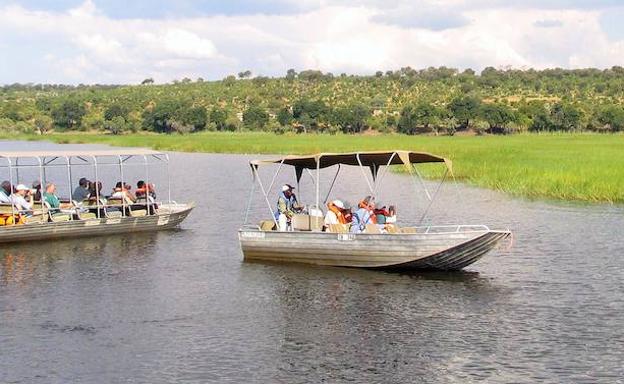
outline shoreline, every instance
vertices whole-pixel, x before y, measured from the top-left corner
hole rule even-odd
[[[145,147],[165,151],[244,154],[274,154],[330,152],[405,149],[435,153],[452,159],[455,180],[467,184],[533,200],[619,204],[624,202],[624,135],[604,135],[583,133],[529,134],[502,136],[412,136],[394,134],[378,135],[328,135],[320,134],[280,135],[252,132],[238,133],[205,132],[185,135],[172,135],[141,133],[115,136],[99,133],[57,133],[46,135],[0,135],[0,140],[47,141],[60,144],[104,144],[116,146]],[[425,177],[435,179],[441,175],[431,167],[424,166],[423,173]]]

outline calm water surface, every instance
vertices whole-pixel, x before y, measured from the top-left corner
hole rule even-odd
[[[461,273],[401,274],[361,270],[243,262],[236,235],[243,216],[250,186],[248,156],[192,154],[171,154],[175,200],[196,200],[197,208],[179,230],[159,233],[0,246],[0,383],[144,383],[179,382],[286,383],[349,382],[384,383],[555,382],[624,383],[624,211],[621,207],[568,205],[518,200],[496,193],[452,184],[444,188],[425,223],[485,223],[493,227],[511,228],[515,235],[513,249],[496,251]],[[396,204],[404,224],[417,222],[427,203],[403,176],[388,173],[380,190],[382,201]],[[352,202],[366,191],[360,170],[346,171],[332,196],[349,197]],[[251,216],[253,222],[267,216],[265,202],[256,196]],[[306,178],[300,192],[300,200],[310,201],[312,186]],[[50,144],[18,143],[10,146],[35,148],[54,147]],[[292,181],[292,174],[285,171],[276,183]],[[267,184],[271,177],[268,172],[262,174]]]

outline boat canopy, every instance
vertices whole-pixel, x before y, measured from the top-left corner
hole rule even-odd
[[[425,152],[416,152],[400,150],[392,151],[353,152],[347,153],[320,153],[312,155],[305,155],[301,156],[289,155],[278,159],[254,160],[250,161],[250,166],[256,168],[261,165],[280,164],[289,165],[299,169],[311,169],[324,168],[342,164],[347,165],[369,167],[373,169],[377,169],[381,166],[405,164],[410,169],[410,164],[427,163],[445,163],[450,172],[452,165],[451,160]]]
[[[99,157],[137,156],[153,156],[162,155],[164,153],[147,149],[127,148],[129,149],[115,149],[93,150],[74,150],[56,151],[52,150],[36,151],[0,151],[0,158],[42,158],[64,157],[68,158],[73,157],[82,157],[86,158]]]

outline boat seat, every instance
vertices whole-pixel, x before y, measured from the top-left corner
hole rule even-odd
[[[37,215],[29,216],[24,218],[24,223],[27,224],[40,223],[44,221],[44,216],[43,214],[39,214]]]
[[[391,224],[386,224],[385,227],[385,231],[386,229],[387,233],[392,234],[400,233],[401,229],[397,225]]]
[[[71,215],[64,213],[58,213],[54,214],[51,214],[50,219],[50,221],[55,222],[63,222],[70,221],[71,219]]]
[[[138,210],[130,210],[130,216],[133,217],[142,217],[147,215],[147,210],[145,209],[142,209]]]
[[[367,224],[365,229],[364,232],[364,233],[369,234],[381,234],[381,230],[379,228],[376,224]]]
[[[329,224],[327,230],[328,228],[327,232],[334,233],[348,233],[349,231],[349,224]]]
[[[94,219],[98,217],[97,216],[95,213],[91,212],[83,212],[78,215],[80,220]]]
[[[106,211],[106,217],[109,218],[121,218],[122,216],[122,212],[120,211]]]
[[[272,231],[276,229],[276,226],[274,221],[272,220],[262,220],[259,225],[259,229],[262,231]]]
[[[297,214],[293,216],[291,223],[294,230],[301,231],[321,231],[323,226],[323,217],[307,215],[305,214]]]
[[[13,209],[12,204],[0,204],[0,214],[9,214],[16,213],[18,212],[14,207]]]

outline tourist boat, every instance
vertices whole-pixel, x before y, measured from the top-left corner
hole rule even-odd
[[[186,218],[194,207],[193,203],[177,203],[171,199],[169,171],[169,156],[165,153],[142,149],[122,149],[116,150],[72,151],[0,151],[0,172],[4,171],[3,179],[9,182],[13,187],[25,181],[24,173],[37,174],[36,179],[45,190],[46,182],[53,182],[59,187],[63,182],[68,191],[69,198],[65,198],[65,209],[52,209],[45,203],[35,201],[33,208],[27,215],[18,211],[13,204],[0,204],[0,243],[44,240],[86,236],[108,235],[163,230],[176,227]],[[160,201],[147,197],[132,204],[122,199],[105,199],[96,188],[96,195],[92,199],[82,202],[76,202],[72,197],[72,190],[77,180],[72,173],[77,167],[83,173],[89,173],[94,183],[103,182],[105,186],[120,180],[123,184],[128,172],[129,163],[133,168],[140,167],[143,180],[150,186],[149,169],[157,166],[166,168],[167,187],[166,198]],[[64,174],[64,180],[50,180],[50,174]],[[100,177],[106,172],[114,175],[114,180]]]
[[[392,226],[392,230],[382,231],[368,225],[363,233],[352,233],[346,229],[332,232],[323,231],[322,216],[296,215],[292,221],[292,228],[287,231],[277,231],[278,225],[269,195],[278,174],[283,166],[294,166],[298,185],[304,170],[313,175],[316,192],[315,204],[308,208],[311,213],[320,209],[320,169],[336,166],[337,170],[327,194],[329,196],[340,171],[340,167],[344,165],[360,167],[369,189],[371,196],[375,196],[380,181],[390,165],[403,165],[415,180],[419,180],[429,199],[429,209],[447,175],[452,173],[451,163],[448,159],[428,153],[405,151],[384,151],[382,152],[324,153],[307,156],[288,156],[271,160],[252,160],[250,164],[253,177],[252,194],[258,183],[273,220],[254,225],[247,223],[252,200],[250,196],[245,222],[238,233],[240,243],[245,260],[258,260],[274,262],[294,262],[328,266],[352,267],[405,270],[418,269],[459,270],[473,263],[495,248],[503,240],[511,237],[510,230],[493,230],[484,225],[408,226],[404,227]],[[433,196],[427,189],[416,166],[423,163],[442,163],[445,167],[445,175]],[[279,166],[267,189],[259,176],[258,167],[269,165]],[[367,175],[367,168],[372,172],[372,183]],[[383,174],[379,177],[379,170],[383,168]]]

